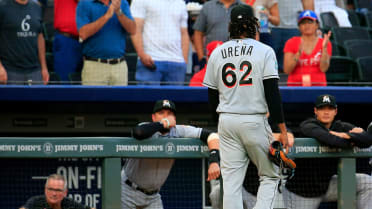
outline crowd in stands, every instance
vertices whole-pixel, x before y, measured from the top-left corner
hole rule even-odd
[[[2,0],[0,7],[0,82],[6,84],[72,84],[95,85],[119,85],[124,86],[129,84],[152,85],[188,85],[191,77],[205,67],[207,59],[208,44],[214,41],[228,41],[228,26],[231,9],[240,4],[250,5],[255,11],[255,15],[259,22],[259,40],[273,48],[276,54],[282,85],[294,86],[357,85],[372,81],[372,73],[369,67],[372,62],[372,51],[367,47],[372,45],[371,34],[372,23],[371,2],[367,0],[303,0],[299,1],[281,0],[182,0],[173,1],[161,0],[156,2],[140,0],[56,0],[52,1],[38,0]],[[186,6],[191,3],[200,4],[200,8],[193,10]],[[303,18],[303,11],[310,11],[310,18]],[[48,15],[49,10],[54,10],[54,15]],[[355,53],[354,47],[359,49],[360,53]]]

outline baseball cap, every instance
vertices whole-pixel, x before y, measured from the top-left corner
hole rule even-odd
[[[206,47],[207,55],[209,57],[212,53],[214,50],[215,49],[219,46],[223,44],[223,42],[221,41],[214,41],[210,42]]]
[[[321,108],[319,107],[325,106],[327,105],[332,107],[337,108],[337,106],[336,101],[334,96],[327,94],[322,95],[318,96],[316,100],[315,105],[316,108]]]
[[[174,113],[176,113],[176,108],[174,102],[173,102],[169,100],[157,100],[155,104],[153,109],[153,113],[155,113],[163,109],[168,109],[172,111]]]
[[[243,4],[239,4],[241,5],[236,6],[231,10],[231,14],[230,18],[231,22],[237,22],[246,19],[250,17],[254,17],[254,15],[253,8],[251,6]]]
[[[304,11],[300,13],[298,19],[298,24],[301,20],[306,19],[310,19],[316,21],[318,21],[318,18],[315,12],[311,10],[304,10]]]

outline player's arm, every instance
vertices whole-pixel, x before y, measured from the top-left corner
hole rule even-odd
[[[159,131],[161,132],[169,130],[170,127],[174,127],[175,125],[175,120],[173,120],[170,118],[165,118],[158,122],[155,122],[141,123],[132,129],[132,136],[137,139],[140,140],[142,140],[150,137],[154,134]]]
[[[278,79],[276,78],[269,78],[271,79],[266,79],[263,81],[264,87],[265,96],[271,118],[273,122],[274,123],[278,124],[278,125],[280,132],[280,136],[279,138],[282,143],[284,148],[286,148],[288,144],[288,140],[287,131],[284,121],[284,117],[281,98],[278,85]]]
[[[219,138],[218,134],[206,129],[202,129],[200,137],[201,140],[208,144],[208,147],[210,151],[210,155],[208,161],[209,165],[208,174],[208,181],[210,180],[217,179],[220,175],[220,169],[219,164],[220,160],[219,153]]]
[[[315,139],[321,143],[332,147],[348,148],[352,145],[350,141],[343,138],[330,133],[329,130],[319,124],[318,124],[310,119],[301,123],[300,126],[301,131],[305,136],[310,137]]]

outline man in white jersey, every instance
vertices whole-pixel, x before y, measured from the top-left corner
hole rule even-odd
[[[278,86],[278,78],[277,63],[274,51],[270,47],[255,40],[258,27],[257,20],[253,15],[252,8],[247,5],[239,5],[232,10],[229,28],[231,40],[216,48],[210,58],[203,84],[208,87],[209,101],[219,115],[218,131],[220,139],[221,172],[223,180],[223,209],[243,209],[242,192],[242,186],[248,164],[250,160],[257,166],[260,179],[260,184],[257,195],[257,201],[254,209],[272,209],[279,180],[278,167],[268,159],[269,145],[274,138],[266,117],[268,109],[273,121],[278,124],[280,131],[279,139],[283,144],[284,148],[287,148],[288,141],[282,108],[280,92]]]
[[[162,209],[163,207],[159,191],[166,180],[174,163],[174,159],[162,159],[130,158],[125,163],[122,172],[122,191],[121,195],[122,209]],[[160,100],[155,103],[152,116],[152,122],[141,123],[132,130],[132,134],[136,139],[140,140],[152,137],[160,140],[163,138],[198,138],[207,143],[210,151],[208,175],[208,180],[216,179],[220,176],[219,161],[219,138],[217,134],[205,129],[182,125],[176,125],[176,110],[175,105],[172,101],[166,100]]]

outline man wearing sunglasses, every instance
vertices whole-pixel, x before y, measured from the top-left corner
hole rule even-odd
[[[32,197],[27,201],[25,205],[19,209],[90,209],[90,207],[81,204],[71,199],[66,197],[68,192],[66,179],[62,175],[56,174],[51,174],[47,179],[45,186],[45,195],[36,196]]]

